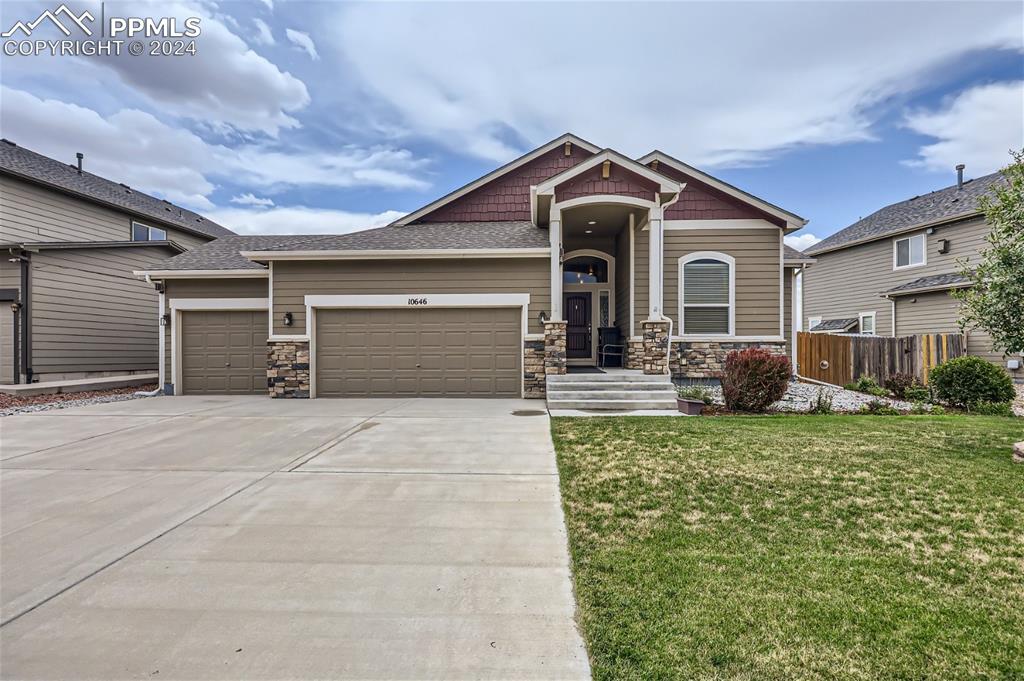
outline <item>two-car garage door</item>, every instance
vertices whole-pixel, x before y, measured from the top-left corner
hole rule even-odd
[[[315,345],[316,393],[318,397],[339,396],[352,397],[429,396],[480,397],[519,397],[521,393],[522,330],[520,308],[413,308],[389,309],[358,308],[354,309],[321,309],[316,312]]]

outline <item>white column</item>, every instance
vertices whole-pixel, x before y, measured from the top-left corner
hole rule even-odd
[[[660,320],[662,315],[663,301],[663,211],[662,207],[650,208],[649,230],[649,320]]]
[[[562,321],[562,282],[561,259],[561,235],[560,210],[552,208],[549,224],[550,254],[551,321]]]
[[[158,389],[163,390],[165,386],[166,336],[168,332],[169,326],[165,326],[163,318],[166,310],[166,301],[163,289],[165,282],[161,282],[161,290],[158,296],[158,318],[157,323],[159,335],[158,338],[158,353],[159,357],[158,370]]]

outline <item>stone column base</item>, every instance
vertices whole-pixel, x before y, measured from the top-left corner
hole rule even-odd
[[[310,398],[310,350],[308,341],[290,341],[268,341],[267,383],[269,396],[273,398]]]
[[[566,340],[566,322],[547,321],[544,326],[545,330],[544,351],[544,366],[546,375],[561,375],[566,373],[567,369]]]
[[[669,340],[668,336],[669,322],[665,321],[642,321],[643,357],[643,373],[649,375],[663,375],[669,373]]]
[[[545,340],[526,340],[524,344],[523,368],[524,376],[524,398],[542,399],[546,397],[545,367]]]
[[[624,355],[623,365],[625,369],[638,370],[643,370],[643,343],[642,339],[631,339],[626,341],[625,356]]]

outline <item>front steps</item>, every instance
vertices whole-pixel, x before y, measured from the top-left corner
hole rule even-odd
[[[676,391],[669,375],[649,375],[621,371],[616,373],[551,375],[546,377],[547,405],[550,410],[599,410],[603,411],[676,410]]]

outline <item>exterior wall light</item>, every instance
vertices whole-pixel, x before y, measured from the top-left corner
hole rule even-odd
[[[164,313],[160,318],[160,325],[165,326],[169,326],[171,321],[171,313]]]
[[[548,318],[546,312],[542,311],[541,311],[538,316],[538,320],[541,325],[544,325],[548,320]]]
[[[291,327],[293,324],[293,316],[291,312],[286,312],[283,316],[283,324],[287,327]]]

